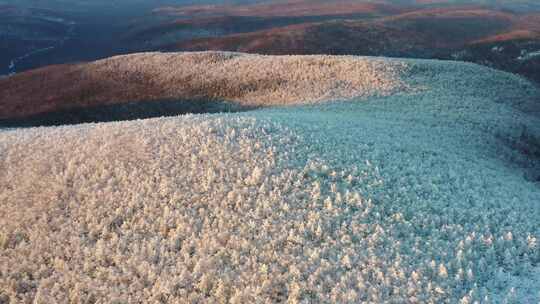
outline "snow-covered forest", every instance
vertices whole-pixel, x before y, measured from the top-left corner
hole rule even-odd
[[[537,303],[540,299],[540,166],[540,124],[537,87],[520,77],[472,64],[440,61],[350,57],[265,57],[210,53],[209,58],[227,58],[231,68],[217,74],[225,84],[265,74],[266,66],[279,67],[271,77],[286,84],[278,92],[261,85],[243,88],[247,100],[256,100],[266,107],[242,113],[190,115],[166,118],[42,128],[0,130],[0,302],[10,298],[14,303],[278,303]],[[312,88],[336,87],[336,96],[322,95]],[[251,60],[259,60],[261,69],[247,69]],[[224,63],[208,60],[208,72]],[[361,68],[327,73],[337,66]],[[281,79],[287,66],[292,66],[290,79]],[[299,95],[318,98],[298,101]],[[276,103],[278,93],[287,97]],[[149,70],[167,68],[157,64]]]

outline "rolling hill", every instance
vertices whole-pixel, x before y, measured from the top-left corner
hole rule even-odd
[[[386,89],[388,93],[398,90],[406,90],[406,84],[394,82],[392,76],[400,71],[400,65],[382,65],[378,60],[370,60],[324,57],[299,57],[295,56],[274,58],[264,56],[228,53],[204,52],[200,53],[148,53],[120,56],[85,64],[53,66],[22,73],[0,80],[0,119],[22,119],[53,112],[132,103],[178,101],[226,102],[249,108],[271,105],[298,103],[311,103],[323,100],[356,97],[373,94],[373,87],[378,86],[379,93]],[[333,75],[334,79],[326,79],[327,75]],[[357,79],[352,79],[350,75],[358,75]]]
[[[444,61],[343,56],[313,56],[281,57],[209,52],[192,54],[145,54],[117,57],[84,65],[32,71],[2,81],[2,92],[28,79],[36,82],[26,92],[10,91],[15,97],[34,96],[21,109],[22,113],[76,105],[78,101],[71,86],[80,82],[81,96],[96,96],[92,101],[110,102],[109,97],[141,92],[156,97],[179,93],[185,98],[213,97],[261,107],[242,113],[209,114],[54,127],[0,129],[0,299],[4,302],[56,303],[66,300],[79,303],[102,302],[168,302],[293,303],[408,302],[465,303],[538,302],[540,278],[540,116],[538,87],[520,77],[474,64]],[[49,103],[49,96],[61,96],[66,104]],[[124,93],[118,84],[130,89]]]
[[[531,0],[395,0],[380,1],[234,0],[73,0],[0,0],[0,58],[8,63],[6,72],[22,72],[0,78],[0,303],[18,303],[540,303],[540,27],[540,5]],[[143,50],[148,52],[108,57]]]
[[[168,14],[191,14],[189,18],[147,29],[130,36],[130,44],[147,46],[143,50],[192,51],[215,50],[235,51],[265,54],[342,54],[445,59],[471,61],[523,75],[540,82],[540,75],[531,66],[538,67],[538,58],[529,55],[539,50],[540,34],[540,21],[538,13],[531,12],[527,13],[477,5],[415,6],[392,6],[374,5],[355,11],[352,5],[349,15],[340,15],[337,9],[323,15],[324,5],[308,5],[301,1],[291,4],[294,8],[289,13],[301,16],[295,19],[276,17],[281,6],[277,4],[264,12],[261,5],[225,7],[215,6],[189,7],[168,11]]]
[[[334,16],[353,15],[357,14],[361,15],[384,14],[400,12],[403,8],[379,1],[365,1],[343,0],[330,2],[324,1],[288,0],[290,1],[265,1],[261,3],[238,5],[198,5],[174,7],[167,7],[155,8],[154,13],[163,15],[182,16],[188,16],[191,18],[196,18],[200,16],[223,16],[264,17],[296,17],[319,16]]]
[[[353,52],[357,48],[356,44],[363,44],[367,48],[374,44],[372,53],[383,52],[384,45],[398,39],[403,41],[407,39],[415,48],[433,52],[438,52],[462,48],[475,43],[528,39],[538,39],[540,35],[540,20],[537,15],[523,15],[473,7],[455,7],[449,8],[425,9],[392,16],[372,19],[367,21],[361,20],[337,20],[309,23],[249,33],[239,34],[222,37],[206,38],[185,41],[170,48],[187,49],[211,49],[240,50],[264,53],[286,52],[290,46],[292,53],[299,51],[306,53],[323,53],[328,50],[322,50],[324,44],[333,45],[332,38],[339,40],[338,45],[344,45],[336,52]],[[384,41],[378,48],[376,38],[369,38],[372,31]],[[387,49],[400,53],[396,46],[389,45]],[[358,43],[365,34],[366,41]],[[297,49],[297,45],[303,46],[303,50]],[[360,48],[357,53],[366,52]],[[315,42],[319,45],[310,45]]]
[[[405,11],[405,8],[382,3],[369,3],[354,1],[344,1],[331,3],[320,1],[267,1],[259,4],[243,5],[205,5],[170,7],[161,7],[153,10],[153,18],[147,18],[135,24],[133,29],[124,36],[124,43],[134,50],[154,50],[167,44],[198,38],[220,37],[233,34],[250,32],[309,22],[318,22],[328,20],[354,18],[370,18],[390,15]]]
[[[538,51],[539,23],[537,4],[532,1],[366,1],[343,0],[338,2],[294,0],[282,1],[207,1],[203,2],[167,0],[149,3],[137,1],[126,7],[124,0],[111,3],[103,1],[76,1],[73,6],[66,6],[62,0],[53,2],[5,1],[0,3],[0,35],[0,74],[9,74],[49,65],[94,60],[120,54],[148,51],[211,50],[226,50],[270,54],[341,54],[410,57],[466,60],[520,74],[535,80],[540,78],[534,71],[538,63],[534,55]],[[501,47],[506,50],[495,53],[490,50]]]

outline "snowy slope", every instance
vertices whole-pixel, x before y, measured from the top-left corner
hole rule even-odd
[[[0,82],[0,119],[30,116],[65,110],[96,107],[133,102],[151,103],[166,100],[224,101],[245,107],[315,103],[332,99],[386,95],[408,89],[399,76],[406,67],[398,62],[392,64],[372,58],[319,56],[265,56],[237,53],[213,52],[160,53],[153,52],[117,56],[89,63],[50,67],[20,74]]]
[[[369,302],[376,303],[500,303],[504,302],[537,303],[540,299],[540,208],[539,161],[540,116],[535,100],[540,94],[534,86],[519,77],[470,64],[378,58],[392,66],[397,62],[408,67],[399,79],[415,90],[323,104],[263,109],[237,114],[194,115],[124,122],[0,131],[0,271],[0,297],[25,302],[47,303],[60,302],[179,303],[208,302],[255,303]]]

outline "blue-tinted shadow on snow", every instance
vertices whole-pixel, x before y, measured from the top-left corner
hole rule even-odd
[[[45,113],[22,118],[0,120],[0,128],[51,126],[78,124],[84,123],[122,121],[190,114],[213,113],[231,113],[252,110],[252,107],[241,106],[230,102],[220,101],[180,100],[160,100],[158,101],[141,101],[110,105],[87,107],[80,107],[71,109]]]

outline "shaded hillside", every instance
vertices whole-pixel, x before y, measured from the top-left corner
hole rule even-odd
[[[300,53],[304,54],[327,53],[345,53],[375,55],[380,53],[404,55],[408,53],[412,55],[416,52],[424,51],[430,53],[455,47],[460,47],[477,40],[488,37],[512,29],[514,15],[500,13],[489,10],[465,9],[458,9],[446,10],[428,10],[372,20],[349,20],[308,23],[262,31],[211,38],[205,38],[182,42],[169,48],[184,50],[202,50],[206,49],[215,50],[221,49],[265,53]]]
[[[164,49],[193,51],[208,50],[219,50],[236,51],[267,54],[354,54],[373,55],[382,54],[399,56],[408,54],[413,57],[419,51],[427,50],[423,46],[430,42],[425,35],[411,35],[410,32],[382,25],[375,25],[361,21],[330,21],[322,23],[309,23],[250,33],[231,35],[225,37],[196,39],[179,43],[173,46],[168,46]]]
[[[175,101],[196,102],[227,102],[238,106],[251,108],[268,105],[315,103],[322,100],[345,99],[407,90],[408,86],[400,80],[399,75],[406,71],[406,67],[399,63],[382,65],[381,61],[364,58],[334,58],[325,56],[307,57],[296,56],[274,57],[229,53],[206,52],[202,53],[148,53],[120,56],[86,64],[53,66],[22,73],[0,80],[0,119],[18,119],[48,113],[131,103]]]
[[[330,17],[317,16],[307,17],[254,17],[232,16],[219,16],[217,17],[204,17],[192,19],[176,19],[172,21],[162,22],[152,26],[142,26],[125,34],[122,39],[124,46],[136,50],[150,50],[163,47],[165,45],[174,44],[183,41],[188,41],[199,38],[221,37],[233,34],[244,33],[287,26],[291,25],[324,20],[331,18],[337,18],[336,16]]]
[[[353,18],[368,19],[376,18],[376,16],[365,14],[349,14],[345,15],[288,17],[262,17],[240,16],[218,16],[175,19],[171,21],[154,22],[158,24],[152,25],[148,25],[141,21],[137,22],[135,28],[122,36],[122,44],[134,50],[150,50],[162,47],[168,45],[200,38],[211,38],[226,37],[229,35],[276,29],[289,26],[333,20],[344,20]]]
[[[380,1],[376,1],[369,3],[351,0],[327,1],[290,0],[288,1],[267,1],[259,4],[243,5],[199,5],[180,7],[166,7],[155,9],[153,13],[174,16],[188,16],[193,19],[200,16],[219,16],[224,15],[228,16],[275,17],[295,17],[318,16],[346,15],[357,14],[394,14],[403,10],[398,6],[390,5]]]
[[[380,3],[361,3],[357,1],[334,1],[330,3],[326,1],[296,1],[267,1],[260,4],[234,5],[203,5],[172,7],[163,7],[153,10],[153,16],[142,19],[133,24],[133,29],[123,36],[123,42],[133,50],[149,50],[161,47],[176,42],[199,38],[220,37],[232,34],[244,33],[310,22],[318,22],[339,19],[370,19],[383,16],[387,16],[406,11],[408,8]]]
[[[411,36],[419,35],[427,39],[422,47],[434,49],[440,48],[441,49],[460,47],[473,41],[511,30],[516,26],[521,17],[520,15],[488,9],[469,7],[453,7],[447,8],[425,9],[399,15],[378,19],[372,23],[376,25],[382,25],[401,30],[407,33]]]
[[[465,46],[476,41],[511,32],[521,27],[522,16],[492,10],[472,8],[450,8],[448,9],[429,9],[371,20],[355,20],[333,21],[305,24],[250,33],[203,39],[183,42],[173,47],[180,49],[211,49],[224,48],[230,50],[243,50],[264,53],[281,52],[289,48],[289,43],[293,52],[298,50],[297,45],[304,45],[304,53],[324,53],[322,49],[325,44],[332,45],[334,39],[341,41],[337,43],[346,52],[354,51],[359,43],[358,39],[364,40],[370,44],[363,43],[367,48],[377,43],[373,36],[373,32],[377,33],[384,42],[380,43],[382,47],[396,39],[403,41],[408,40],[410,45],[420,49],[435,51],[439,49],[447,49]],[[389,44],[388,49],[395,49],[399,54],[398,43],[394,46]],[[381,47],[374,45],[373,52],[381,51]],[[277,41],[277,43],[263,42],[267,39]]]

